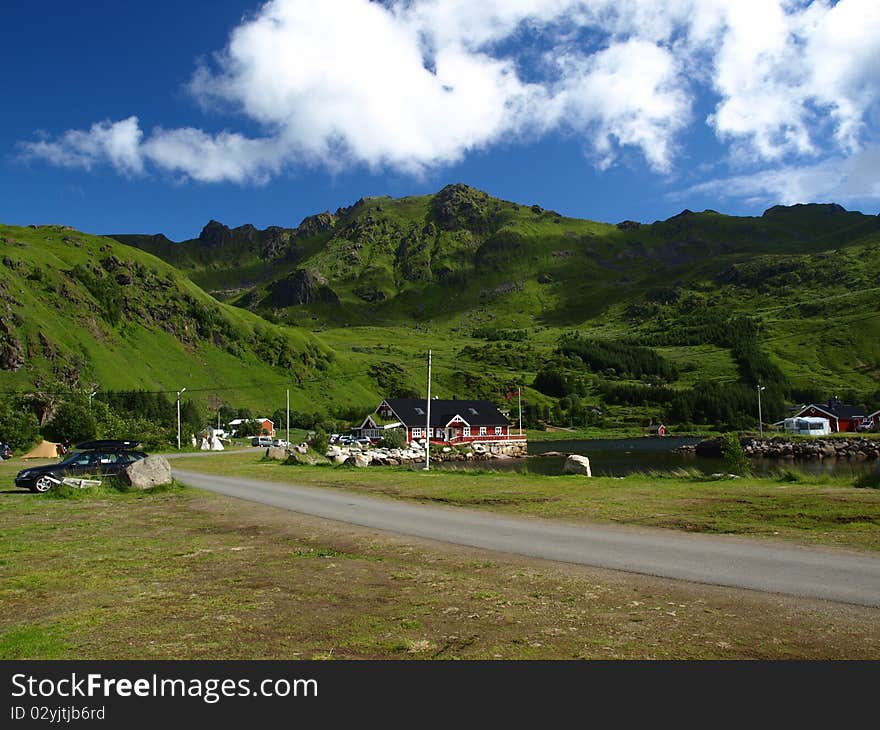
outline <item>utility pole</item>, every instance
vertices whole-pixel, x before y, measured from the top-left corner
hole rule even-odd
[[[286,394],[286,440],[288,449],[290,446],[290,433],[289,435],[290,427],[290,392],[288,387]]]
[[[761,392],[765,390],[765,387],[759,384],[757,386],[758,407],[758,411],[759,429],[760,437],[763,438],[762,410],[761,409]]]
[[[425,471],[429,471],[430,457],[430,430],[431,390],[431,369],[432,353],[429,348],[428,355],[428,369],[427,392],[426,425],[426,461],[424,469]]]
[[[180,410],[181,394],[186,391],[186,387],[182,387],[177,393],[177,449],[180,450],[181,446],[181,415]]]
[[[522,436],[522,416],[521,393],[521,386],[518,386],[517,390],[518,400],[519,429],[519,435]]]

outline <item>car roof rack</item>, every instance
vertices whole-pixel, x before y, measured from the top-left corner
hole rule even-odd
[[[139,446],[141,442],[133,440],[117,440],[108,439],[104,440],[96,440],[84,442],[76,445],[75,448],[81,450],[114,449],[133,449]]]

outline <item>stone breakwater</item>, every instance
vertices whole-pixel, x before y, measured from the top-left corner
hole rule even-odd
[[[374,466],[394,466],[423,464],[425,460],[425,450],[416,448],[392,449],[369,447],[331,445],[325,455],[328,460],[336,464],[345,464],[359,467]],[[430,456],[431,462],[472,462],[516,458],[527,456],[527,442],[515,442],[475,443],[466,446],[452,447],[431,446]],[[308,448],[303,445],[289,449],[277,448],[267,449],[266,456],[271,459],[294,461],[298,463],[317,463],[317,459],[309,453]]]
[[[740,442],[744,452],[749,456],[784,459],[848,459],[860,461],[877,460],[880,456],[880,440],[857,438],[812,439],[790,440],[780,436],[767,439],[743,438]],[[719,439],[710,439],[697,444],[681,447],[674,451],[695,453],[699,456],[708,456],[717,457],[721,456],[721,445]]]

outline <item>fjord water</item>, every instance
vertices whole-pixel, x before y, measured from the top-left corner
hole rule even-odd
[[[554,475],[561,474],[566,456],[540,456],[552,452],[584,455],[590,459],[592,473],[596,476],[624,476],[631,473],[652,471],[669,472],[682,468],[697,469],[707,474],[724,472],[723,459],[674,452],[677,447],[699,443],[703,439],[694,437],[639,437],[641,438],[535,441],[529,441],[529,459],[496,459],[474,462],[434,462],[431,467],[450,469],[486,469]],[[849,476],[859,474],[872,468],[874,463],[844,459],[804,460],[752,458],[753,471],[759,475],[771,474],[783,468],[792,468],[806,473]]]

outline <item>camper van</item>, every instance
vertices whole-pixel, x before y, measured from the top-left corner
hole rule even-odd
[[[811,436],[821,436],[831,434],[830,422],[828,418],[814,417],[797,417],[784,419],[784,431],[788,433]]]

